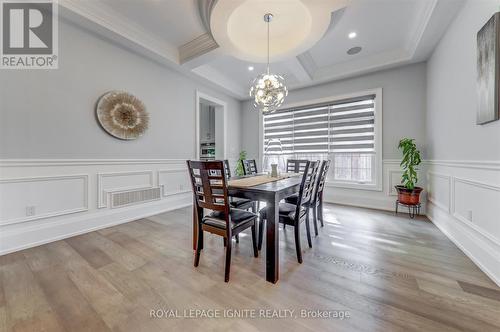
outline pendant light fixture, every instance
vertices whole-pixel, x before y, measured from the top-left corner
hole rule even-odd
[[[269,33],[270,23],[273,17],[271,13],[264,14],[264,20],[267,24],[267,68],[266,73],[260,75],[255,78],[252,83],[252,87],[250,89],[250,95],[253,99],[255,107],[261,110],[265,115],[273,112],[279,108],[288,94],[288,91],[284,79],[281,75],[271,74],[269,67],[269,46],[270,40]]]

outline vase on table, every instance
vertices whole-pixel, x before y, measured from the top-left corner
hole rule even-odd
[[[271,177],[278,177],[278,170],[277,166],[279,165],[276,164],[271,164]]]

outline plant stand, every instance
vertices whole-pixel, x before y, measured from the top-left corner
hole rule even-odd
[[[398,200],[396,200],[395,207],[395,213],[397,216],[399,204],[400,205],[408,207],[408,213],[410,218],[412,219],[416,216],[414,215],[420,215],[420,213],[421,203],[415,204],[408,204],[402,203]]]

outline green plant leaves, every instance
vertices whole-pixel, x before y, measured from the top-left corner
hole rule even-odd
[[[420,152],[417,148],[414,139],[408,138],[404,138],[399,141],[398,149],[402,151],[403,155],[400,165],[403,171],[401,182],[406,188],[410,190],[414,189],[418,180],[417,167],[421,162],[421,157]]]

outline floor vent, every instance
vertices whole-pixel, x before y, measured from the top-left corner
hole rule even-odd
[[[115,208],[141,203],[158,200],[162,199],[161,198],[161,192],[160,188],[152,188],[148,189],[143,189],[112,193],[111,196],[111,208]]]

